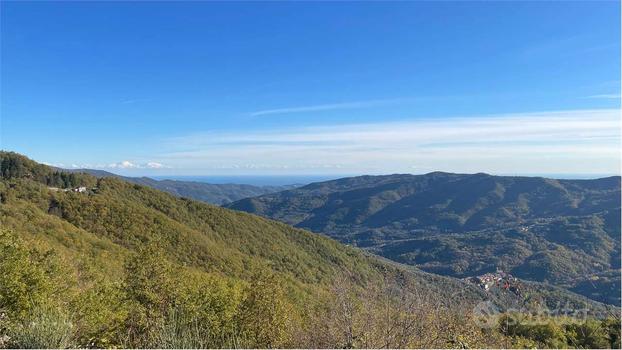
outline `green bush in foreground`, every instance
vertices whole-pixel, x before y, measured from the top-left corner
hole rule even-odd
[[[501,333],[513,338],[515,347],[573,348],[607,348],[620,349],[620,318],[613,316],[603,320],[589,319],[581,320],[564,317],[554,317],[543,319],[520,314],[508,314],[501,317],[499,321],[499,329]]]

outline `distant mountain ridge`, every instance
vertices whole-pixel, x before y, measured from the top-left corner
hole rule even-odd
[[[342,242],[359,246],[398,262],[417,266],[427,271],[458,277],[466,277],[492,271],[501,267],[522,278],[549,282],[578,292],[597,300],[620,305],[620,176],[591,180],[561,180],[533,177],[495,176],[484,174],[455,174],[435,172],[423,175],[400,174],[380,176],[361,176],[310,184],[299,188],[237,201],[227,207],[279,220],[298,227],[325,234]]]
[[[295,188],[297,185],[267,186],[257,186],[245,184],[214,184],[195,181],[167,180],[169,179],[158,180],[147,177],[128,177],[115,174],[107,171],[94,169],[63,169],[57,168],[63,171],[78,173],[86,173],[100,178],[107,177],[115,177],[133,183],[147,186],[156,189],[167,192],[176,196],[189,198],[213,204],[221,205],[230,203],[241,199]]]

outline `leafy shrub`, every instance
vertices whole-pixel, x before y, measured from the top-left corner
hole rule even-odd
[[[57,308],[46,306],[39,306],[31,310],[28,318],[21,322],[8,326],[7,334],[9,347],[14,348],[40,349],[51,348],[70,348],[75,347],[74,338],[74,325],[66,314]]]

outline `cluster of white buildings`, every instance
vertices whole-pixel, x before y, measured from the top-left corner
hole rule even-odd
[[[495,286],[506,290],[510,290],[514,292],[519,290],[517,283],[517,279],[510,274],[504,272],[498,269],[496,273],[488,273],[478,276],[471,278],[471,281],[478,285],[481,288],[487,291],[491,288]]]
[[[502,277],[496,274],[488,273],[486,273],[486,274],[474,277],[473,279],[475,283],[485,290],[489,290],[492,286],[497,285],[502,281]]]
[[[68,192],[72,192],[85,193],[87,192],[87,188],[83,186],[79,186],[81,187],[69,188],[65,189],[61,189],[56,187],[47,187],[51,190],[57,192],[57,191]]]

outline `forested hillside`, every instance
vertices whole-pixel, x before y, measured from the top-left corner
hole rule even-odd
[[[172,194],[179,197],[189,198],[213,204],[220,205],[227,204],[242,199],[285,190],[295,188],[295,185],[272,186],[257,186],[245,184],[215,184],[192,181],[168,180],[158,180],[147,177],[132,177],[122,176],[102,170],[86,169],[62,169],[58,168],[59,171],[74,173],[84,173],[92,175],[99,178],[106,177],[115,177],[129,182],[146,186]]]
[[[619,347],[619,311],[568,292],[538,284],[525,284],[521,297],[500,291],[489,293],[469,282],[433,275],[385,261],[332,240],[285,224],[186,199],[114,178],[97,178],[87,174],[65,173],[37,163],[15,153],[0,152],[0,347],[141,347],[164,348],[231,347],[496,347],[506,346],[573,347]],[[481,301],[489,301],[502,311],[510,307],[530,311],[563,306],[573,309],[584,309],[600,319],[548,318],[545,326],[536,326],[521,314],[504,314],[517,320],[510,329],[500,321],[483,328],[473,310]]]
[[[227,207],[283,221],[294,226],[325,234],[342,242],[359,246],[398,262],[416,266],[426,271],[457,277],[475,276],[501,268],[521,278],[549,283],[572,290],[599,301],[620,305],[620,176],[591,180],[560,180],[532,177],[508,177],[483,174],[466,175],[435,172],[424,175],[363,176],[311,184],[300,188],[238,201]]]

